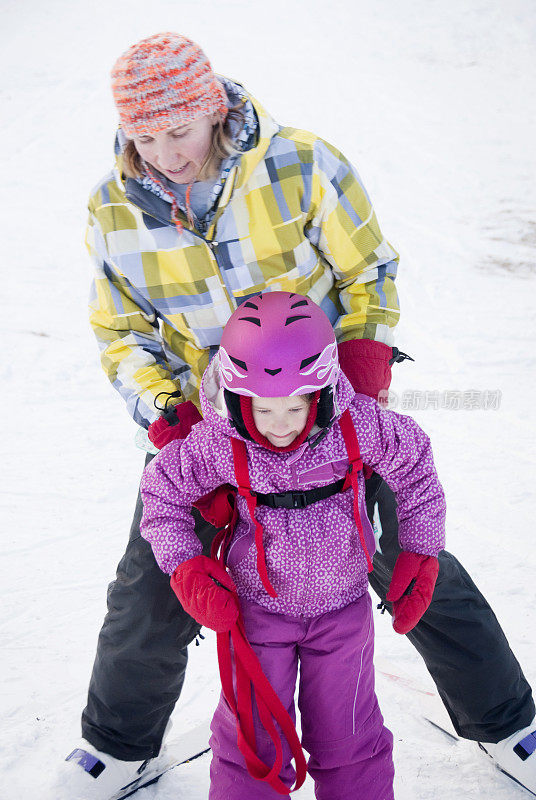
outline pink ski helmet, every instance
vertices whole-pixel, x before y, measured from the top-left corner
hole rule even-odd
[[[222,337],[219,352],[221,382],[224,388],[239,395],[263,397],[282,397],[310,393],[335,384],[339,374],[337,346],[333,328],[326,314],[308,297],[288,292],[276,291],[253,296],[239,306],[227,322]]]

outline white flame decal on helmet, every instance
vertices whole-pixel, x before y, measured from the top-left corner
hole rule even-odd
[[[296,387],[296,381],[303,377],[303,383],[289,392],[290,396],[308,393],[318,390],[323,387],[336,384],[339,374],[338,352],[336,343],[329,343],[314,361],[302,370],[293,373],[293,377],[282,375],[286,383],[290,382]],[[232,361],[224,347],[220,346],[218,353],[219,361],[219,368],[221,384],[227,389],[242,395],[253,397],[260,396],[248,386],[244,386],[244,381],[248,382],[249,373]]]
[[[300,371],[300,375],[310,375],[315,372],[318,381],[324,381],[325,377],[330,373],[330,378],[326,384],[332,383],[331,376],[338,373],[339,368],[338,361],[338,353],[336,343],[329,343],[315,361],[306,368]]]
[[[233,379],[236,378],[243,380],[247,375],[247,371],[239,368],[230,358],[224,348],[220,346],[218,353],[219,355],[219,362],[220,370],[223,381],[226,385],[226,388],[233,384]]]

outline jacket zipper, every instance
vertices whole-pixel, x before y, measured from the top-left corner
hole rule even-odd
[[[184,225],[184,229],[196,237],[202,240],[209,248],[213,256],[216,263],[217,269],[220,275],[221,282],[227,297],[230,307],[234,310],[229,291],[224,278],[222,270],[218,261],[216,249],[220,243],[214,239],[208,239],[193,229],[192,229]],[[165,225],[172,226],[173,224],[171,220],[166,220],[143,208],[137,203],[133,199],[128,192],[125,192],[125,197],[143,213],[149,216]],[[216,217],[212,224],[215,228]]]

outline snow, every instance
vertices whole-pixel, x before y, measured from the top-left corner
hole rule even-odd
[[[4,114],[2,218],[4,308],[2,378],[5,463],[2,484],[1,604],[2,660],[0,743],[0,797],[39,798],[58,763],[75,745],[107,589],[126,541],[144,455],[132,445],[136,427],[102,374],[85,310],[91,268],[82,244],[88,191],[111,166],[115,116],[108,85],[109,70],[116,57],[134,41],[160,30],[178,30],[202,44],[217,71],[241,81],[280,122],[316,131],[341,149],[357,165],[374,202],[382,228],[402,255],[398,284],[403,311],[396,344],[417,360],[396,367],[392,388],[399,402],[420,392],[439,392],[437,404],[433,394],[413,414],[432,437],[438,468],[448,496],[448,543],[489,598],[528,677],[536,685],[536,628],[534,620],[536,553],[533,545],[536,360],[534,350],[536,114],[534,57],[536,10],[531,0],[391,0],[273,1],[268,5],[243,0],[92,2],[3,0],[1,101]],[[451,744],[419,718],[419,698],[379,677],[378,690],[385,716],[396,737],[397,800],[464,797],[503,800],[528,796],[491,766],[470,743]],[[173,720],[179,732],[210,714],[218,692],[213,638],[209,636],[200,648],[192,647],[186,688]],[[209,759],[204,757],[138,794],[139,800],[207,797]],[[430,686],[423,664],[406,641],[392,633],[387,617],[377,617],[377,652]],[[469,391],[501,395],[498,409],[441,408],[446,393],[470,402]],[[296,796],[313,798],[309,783]]]

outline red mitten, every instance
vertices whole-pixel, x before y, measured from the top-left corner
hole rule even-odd
[[[393,629],[400,634],[406,634],[416,625],[429,606],[431,601],[439,569],[439,563],[437,557],[402,551],[397,558],[386,599],[393,603]]]
[[[219,633],[230,630],[238,619],[239,613],[239,605],[234,583],[224,568],[217,562],[203,555],[199,555],[179,565],[171,577],[171,586],[183,607],[198,623]]]
[[[237,489],[229,484],[224,484],[200,498],[193,504],[200,512],[204,519],[216,528],[220,528],[224,527],[232,521]]]
[[[150,440],[156,448],[161,449],[168,443],[175,439],[184,439],[189,433],[192,427],[203,418],[196,407],[191,401],[187,401],[174,406],[164,413],[148,427],[148,436]]]
[[[387,391],[391,381],[391,367],[389,363],[393,356],[393,349],[385,344],[367,339],[351,340],[339,343],[338,348],[340,367],[351,383],[355,391],[369,396],[377,400],[380,392]]]

